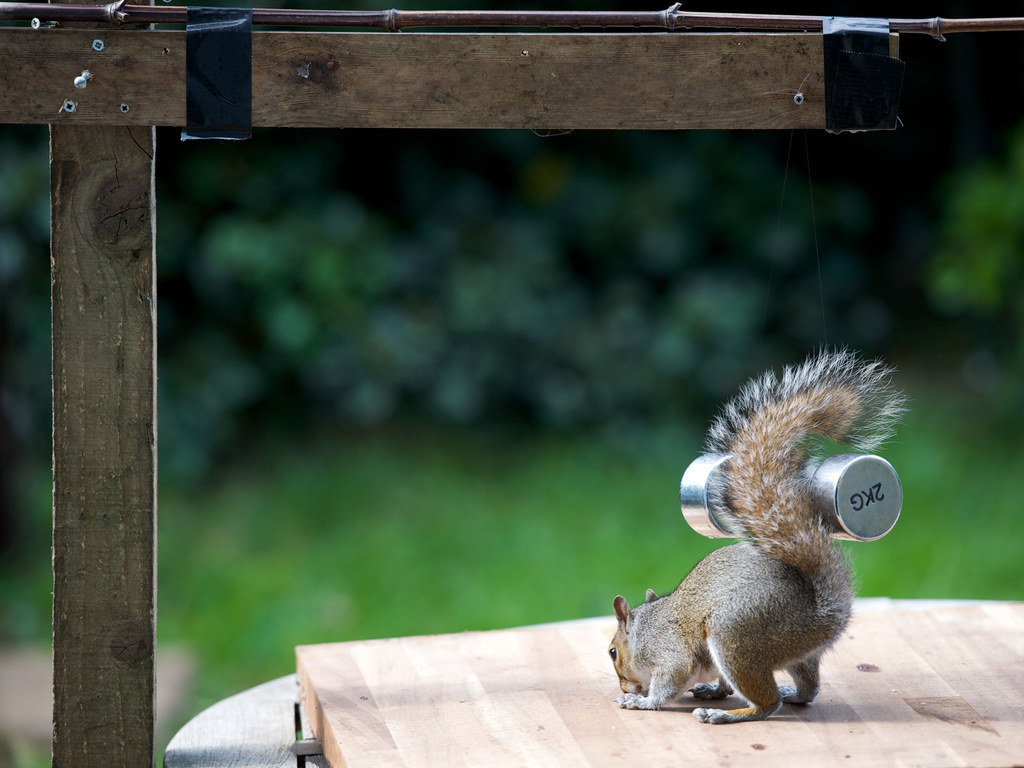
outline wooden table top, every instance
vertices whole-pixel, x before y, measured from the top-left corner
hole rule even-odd
[[[881,611],[869,601],[859,601],[850,628],[823,661],[821,694],[811,706],[786,706],[767,721],[718,726],[703,724],[688,714],[700,704],[687,695],[666,710],[650,712],[620,710],[613,700],[620,692],[606,649],[615,627],[612,617],[529,628],[303,646],[295,649],[306,714],[331,766],[529,766],[692,765],[937,766],[966,765],[1005,766],[1024,765],[1024,603],[981,603],[964,606],[883,604]],[[741,706],[735,696],[722,706]]]

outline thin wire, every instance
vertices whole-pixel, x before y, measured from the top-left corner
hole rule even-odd
[[[774,275],[781,239],[781,223],[785,201],[789,167],[790,167],[794,131],[791,129],[788,143],[782,188],[780,197],[774,241],[774,247],[772,248],[769,274],[764,299],[760,335],[757,347],[759,351],[763,350],[770,302],[772,292]]]
[[[813,188],[811,173],[811,165],[809,149],[809,143],[806,132],[804,132],[805,150],[807,165],[808,190],[812,223],[812,228],[816,260],[823,331],[823,340],[826,346],[828,341],[825,305],[820,255],[816,225],[816,219],[814,207]]]

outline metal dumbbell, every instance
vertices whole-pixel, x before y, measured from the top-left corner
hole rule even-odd
[[[879,456],[863,454],[839,454],[824,460],[814,472],[810,484],[816,507],[834,538],[861,541],[874,541],[886,535],[896,523],[902,506],[902,488],[899,478],[891,464]],[[730,458],[731,454],[705,454],[693,461],[684,473],[680,485],[680,502],[683,516],[695,531],[712,538],[733,536],[715,510],[711,494],[712,488]]]

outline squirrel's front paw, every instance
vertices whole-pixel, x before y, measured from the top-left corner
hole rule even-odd
[[[638,709],[651,710],[659,708],[653,702],[650,697],[632,693],[628,693],[615,699],[615,702],[619,704],[620,708],[629,709]]]

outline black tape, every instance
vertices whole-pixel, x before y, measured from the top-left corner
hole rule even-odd
[[[251,135],[252,55],[252,9],[188,7],[186,33],[186,127],[182,132],[181,139],[222,139],[235,140],[248,139]]]
[[[892,130],[896,127],[904,73],[905,63],[889,55],[889,25],[887,19],[874,19],[826,17],[823,24],[823,30],[826,130],[833,132],[868,130]]]

